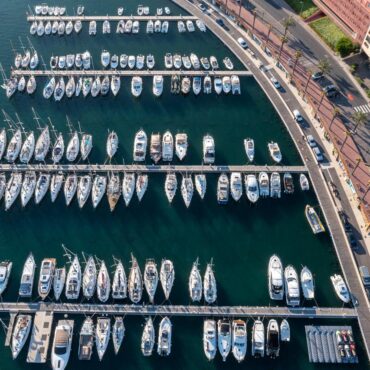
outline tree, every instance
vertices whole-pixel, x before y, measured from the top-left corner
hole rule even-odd
[[[349,55],[354,49],[354,46],[351,40],[347,37],[341,37],[337,42],[335,46],[336,51],[342,56],[340,57],[345,57]]]
[[[341,146],[340,150],[342,151],[343,148],[349,136],[350,138],[351,134],[349,131],[346,131],[344,132],[345,134],[346,135],[344,140]]]
[[[325,96],[325,93],[323,92],[321,92],[321,97],[317,110],[316,114],[320,112],[319,111],[320,109]]]
[[[288,16],[288,17],[283,19],[282,22],[283,27],[284,25],[284,37],[286,36],[289,29],[291,27],[295,26],[295,22],[292,16]]]
[[[302,55],[302,54],[301,50],[297,50],[295,53],[295,59],[293,67],[292,76],[293,78],[294,76],[295,70],[298,62]]]
[[[255,26],[255,22],[257,14],[257,11],[255,10],[253,10],[253,20],[252,33],[254,30]]]
[[[277,64],[279,63],[281,56],[281,55],[283,48],[284,44],[288,41],[288,38],[286,36],[282,36],[281,39],[281,43],[278,56],[277,60]]]
[[[331,65],[328,59],[326,58],[322,58],[324,59],[320,59],[318,63],[318,68],[323,75],[330,73],[331,69]]]
[[[356,157],[356,164],[352,172],[352,176],[353,175],[359,165],[362,161],[362,158],[358,157],[357,159]]]
[[[272,28],[272,26],[273,25],[269,24],[269,27],[267,36],[264,49],[265,50],[268,46],[269,39]]]
[[[311,79],[312,74],[312,70],[308,69],[307,70],[307,78],[303,94],[303,98],[302,96],[303,100],[304,98],[305,97],[308,86]]]
[[[335,119],[340,113],[340,109],[338,107],[334,107],[333,112],[332,118],[329,126],[329,131],[331,127],[331,126]]]
[[[363,126],[367,124],[367,118],[366,114],[360,111],[356,111],[352,116],[352,120],[353,119],[355,125],[354,130],[355,134],[357,132],[357,128],[360,126]]]

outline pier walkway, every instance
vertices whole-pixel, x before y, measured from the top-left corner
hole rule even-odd
[[[141,21],[157,20],[164,21],[176,21],[197,20],[198,18],[194,16],[184,15],[160,15],[162,16],[152,15],[141,16],[135,15],[109,15],[73,16],[66,15],[60,16],[38,15],[31,15],[27,16],[27,22],[40,21],[88,21],[106,21],[104,20],[112,21],[129,20],[136,21],[134,20]]]
[[[152,315],[188,316],[205,317],[211,316],[218,317],[252,317],[297,318],[322,319],[352,319],[357,318],[356,310],[349,308],[315,307],[296,307],[248,306],[208,306],[186,305],[155,305],[99,304],[36,302],[32,303],[16,302],[4,302],[0,304],[0,312],[4,312],[13,313],[17,312],[26,313],[34,313],[43,312],[57,314],[79,314],[83,315],[88,314],[133,315],[143,316]]]
[[[289,172],[292,173],[306,173],[308,169],[304,166],[270,166],[266,165],[262,166],[252,165],[174,165],[167,164],[161,165],[144,165],[134,164],[130,165],[118,164],[43,164],[0,164],[0,171],[7,172],[14,172],[19,171],[23,172],[28,171],[57,172],[129,172],[152,173],[166,173],[170,172],[189,173],[228,173],[232,172],[253,173],[265,172],[270,173],[274,172],[281,173]]]

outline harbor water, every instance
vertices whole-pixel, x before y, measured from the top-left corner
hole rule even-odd
[[[171,206],[168,202],[164,190],[164,174],[150,174],[148,190],[140,204],[135,195],[127,208],[121,198],[112,214],[105,196],[96,210],[89,200],[83,209],[79,209],[76,199],[66,208],[62,192],[53,205],[48,194],[38,207],[32,200],[24,210],[18,201],[8,212],[0,211],[0,260],[13,260],[12,276],[2,300],[16,301],[22,267],[28,253],[32,251],[39,266],[43,257],[56,257],[58,266],[66,264],[67,260],[63,255],[62,244],[82,257],[82,252],[95,255],[109,266],[113,264],[112,256],[121,258],[128,274],[132,252],[143,270],[146,258],[154,258],[158,265],[163,257],[173,260],[176,272],[175,284],[170,299],[171,304],[189,304],[188,277],[193,262],[198,256],[202,275],[208,262],[213,258],[218,288],[217,305],[270,305],[267,287],[267,266],[270,255],[277,253],[285,265],[292,264],[299,270],[306,264],[314,274],[316,286],[316,305],[341,307],[328,277],[340,269],[329,234],[313,235],[304,215],[305,204],[316,206],[319,213],[318,202],[313,192],[302,193],[295,174],[295,193],[277,200],[261,199],[252,206],[244,195],[237,204],[231,198],[226,206],[218,206],[216,198],[217,175],[207,175],[207,192],[203,202],[195,192],[189,210],[185,207],[179,189]],[[63,132],[65,140],[70,137],[66,122],[67,114],[75,128],[93,135],[93,149],[89,159],[92,164],[106,162],[105,142],[109,130],[115,130],[119,137],[119,150],[111,163],[133,163],[132,152],[135,133],[141,128],[149,135],[153,132],[187,132],[189,140],[188,154],[184,160],[185,164],[200,164],[202,159],[202,137],[208,133],[214,137],[216,146],[216,164],[222,165],[247,163],[242,139],[253,136],[256,147],[255,164],[271,164],[266,144],[273,139],[279,143],[283,156],[283,165],[302,165],[300,157],[281,120],[253,77],[241,77],[241,96],[191,95],[185,97],[170,95],[170,78],[165,78],[164,94],[158,99],[152,95],[152,78],[144,78],[143,93],[139,99],[133,98],[130,91],[131,79],[123,77],[121,89],[117,97],[64,98],[61,102],[47,101],[42,97],[43,79],[38,79],[38,88],[33,96],[17,94],[9,101],[1,90],[0,105],[12,118],[18,114],[26,129],[39,132],[33,119],[31,107],[35,109],[45,125],[49,116],[57,131]],[[111,35],[102,35],[100,23],[96,37],[88,36],[88,23],[84,23],[80,35],[36,37],[29,35],[29,25],[26,21],[27,2],[19,0],[3,3],[0,13],[0,61],[8,74],[14,58],[10,42],[21,53],[19,36],[26,47],[28,37],[49,68],[49,56],[91,51],[96,69],[101,69],[100,54],[103,49],[119,54],[154,54],[157,69],[164,69],[164,56],[167,52],[205,56],[215,55],[220,62],[228,55],[238,70],[243,68],[229,50],[209,32],[178,33],[176,23],[171,23],[168,34],[146,35],[144,22],[138,35],[116,35],[114,22]],[[125,317],[126,335],[120,353],[115,357],[112,344],[100,364],[95,353],[92,362],[82,362],[77,359],[78,332],[83,317],[69,317],[76,320],[72,354],[68,369],[182,369],[257,368],[293,370],[328,369],[333,365],[315,365],[308,362],[304,325],[313,321],[291,321],[292,338],[290,343],[285,343],[277,360],[255,360],[250,357],[251,318],[248,322],[248,355],[244,364],[238,365],[231,354],[225,364],[219,356],[210,364],[204,357],[202,345],[202,319],[173,317],[173,343],[171,357],[161,359],[155,354],[145,359],[140,352],[140,341],[144,320],[140,317]],[[85,14],[115,14],[118,6],[124,6],[126,14],[135,13],[138,3],[132,0],[124,2],[91,0],[79,3],[85,6]],[[13,370],[31,368],[26,362],[27,343],[18,359],[13,361],[8,347],[0,346],[0,369]],[[173,14],[186,14],[171,2],[163,0],[147,0],[144,5],[150,6],[152,15],[157,7],[169,6]],[[360,369],[368,368],[367,361],[361,349],[360,334],[354,321],[339,321],[354,326],[360,362],[356,367]],[[55,4],[66,6],[68,15],[78,3],[70,0]],[[154,303],[161,304],[165,299],[159,288]],[[49,364],[33,365],[35,369],[50,368]],[[321,325],[339,323],[320,320]],[[156,328],[161,320],[158,316],[155,321]],[[345,365],[334,368],[344,370]],[[0,335],[0,343],[6,336]],[[35,288],[33,300],[37,299]]]

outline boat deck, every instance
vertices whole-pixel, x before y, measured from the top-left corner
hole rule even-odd
[[[87,21],[106,21],[104,20],[112,21],[129,20],[136,21],[134,20],[143,21],[155,20],[166,21],[176,21],[197,20],[198,18],[194,16],[188,15],[184,16],[180,15],[163,15],[159,16],[155,15],[147,15],[143,16],[135,15],[89,15],[83,15],[79,16],[75,15],[73,16],[65,15],[61,16],[37,15],[27,15],[27,22],[40,21],[78,21],[78,20],[82,22]]]

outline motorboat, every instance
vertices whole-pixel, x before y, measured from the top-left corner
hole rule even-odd
[[[67,299],[71,300],[75,300],[79,298],[81,287],[81,269],[79,261],[77,256],[75,256],[71,264],[67,275],[66,282],[65,295]]]
[[[135,76],[132,78],[131,85],[131,90],[132,94],[134,97],[138,97],[141,95],[142,91],[142,78],[139,76]]]
[[[162,24],[161,29],[161,33],[166,33],[164,34],[168,33],[169,26],[169,22],[167,21],[163,21]]]
[[[335,274],[329,277],[333,285],[335,291],[339,299],[345,303],[349,303],[351,299],[350,293],[344,280],[342,276],[338,274]]]
[[[294,191],[294,187],[293,178],[291,174],[289,173],[284,173],[283,178],[284,189],[284,193],[288,194],[292,194]]]
[[[75,131],[72,136],[67,146],[66,153],[66,159],[70,162],[71,162],[75,161],[79,153],[80,149],[80,140],[77,131]]]
[[[141,340],[141,350],[143,355],[146,356],[151,356],[154,347],[155,341],[155,331],[152,319],[150,316],[146,321],[142,335]]]
[[[323,232],[325,232],[325,229],[317,213],[313,207],[309,205],[306,205],[305,210],[305,212],[306,218],[311,227],[313,233],[316,234]]]
[[[224,320],[218,320],[218,349],[223,360],[225,362],[229,353],[231,349],[231,345],[232,335],[231,326],[229,320],[228,320],[222,319]]]
[[[280,325],[280,340],[284,342],[289,342],[290,340],[290,326],[287,320],[285,319],[283,319]]]
[[[178,30],[179,33],[183,33],[187,31],[186,30],[185,23],[184,22],[180,20],[180,21],[177,22],[177,26]]]
[[[195,70],[199,70],[200,68],[200,63],[199,59],[197,55],[193,53],[191,53],[190,56],[190,60],[192,65]]]
[[[22,146],[22,134],[20,129],[17,129],[11,139],[8,145],[5,157],[8,162],[10,163],[14,163],[17,159],[20,153]]]
[[[175,273],[174,266],[172,261],[167,259],[163,259],[161,264],[160,273],[160,280],[161,284],[165,297],[166,300],[168,300],[173,286],[175,277]]]
[[[129,173],[125,172],[124,175],[122,185],[122,195],[126,206],[128,206],[131,200],[135,190],[136,181],[135,180],[135,173]]]
[[[210,63],[208,58],[206,57],[201,57],[200,60],[201,66],[202,64],[203,69],[208,70],[210,69]]]
[[[95,177],[93,182],[91,194],[93,207],[95,208],[97,207],[106,191],[107,185],[107,180],[106,176],[99,175],[95,176]]]
[[[21,201],[22,207],[25,207],[28,203],[32,197],[34,193],[36,185],[36,173],[33,171],[26,171],[24,179],[22,184],[21,195]]]
[[[131,19],[128,19],[125,24],[125,33],[130,33],[132,32],[133,22]]]
[[[105,76],[102,80],[101,85],[100,92],[102,96],[106,96],[109,92],[110,86],[110,81],[109,76]]]
[[[121,194],[121,185],[119,175],[113,174],[109,177],[109,179],[107,189],[107,196],[109,205],[111,212],[115,209],[116,205],[117,204]]]
[[[89,51],[84,51],[86,52],[82,53],[82,66],[84,70],[89,70],[91,66],[91,56]]]
[[[203,349],[206,356],[209,361],[213,360],[215,358],[217,351],[217,336],[216,321],[214,320],[208,319],[203,321]]]
[[[157,16],[161,16],[163,13],[163,8],[157,8],[156,13]]]
[[[123,34],[125,29],[125,23],[123,19],[122,19],[117,23],[116,32],[118,34]]]
[[[300,174],[299,180],[301,189],[303,191],[308,191],[310,187],[308,179],[306,175],[304,174]]]
[[[176,69],[180,69],[182,66],[182,62],[181,55],[179,54],[174,54],[173,57],[173,67]]]
[[[164,7],[164,11],[166,15],[170,15],[171,13],[170,8],[168,7]]]
[[[64,181],[64,177],[63,173],[52,174],[50,185],[50,190],[51,202],[55,202],[56,199],[61,189],[62,185]]]
[[[284,296],[284,292],[283,267],[282,263],[280,259],[277,255],[270,256],[268,267],[268,282],[270,299],[275,300],[283,300]]]
[[[203,84],[203,92],[206,94],[210,94],[212,91],[212,81],[211,77],[207,75],[204,79]]]
[[[185,95],[186,95],[190,92],[192,85],[191,86],[191,81],[189,77],[183,77],[181,81],[181,92]]]
[[[110,22],[107,20],[106,19],[103,23],[102,28],[102,33],[105,34],[110,34],[111,32]]]
[[[74,95],[75,91],[76,85],[74,78],[75,77],[70,77],[67,82],[66,87],[65,93],[68,98],[70,98]]]
[[[129,55],[128,58],[128,65],[129,69],[131,69],[135,68],[136,64],[136,56],[132,55]]]
[[[51,362],[53,370],[64,370],[68,363],[71,351],[72,342],[73,334],[73,320],[60,320],[56,326],[51,354]]]
[[[253,162],[255,153],[255,149],[254,140],[250,138],[246,138],[245,140],[244,138],[244,146],[247,157],[249,161],[249,162]]]
[[[312,273],[308,268],[308,267],[304,266],[301,271],[300,276],[300,278],[301,286],[304,298],[309,300],[314,299],[315,295],[314,288],[314,281]]]
[[[78,199],[79,208],[83,208],[91,192],[92,184],[92,180],[90,175],[85,175],[80,178],[77,189],[77,201]]]
[[[106,145],[106,151],[109,158],[111,160],[116,153],[118,148],[118,136],[115,131],[111,131],[108,136],[107,142]]]
[[[172,325],[170,320],[166,315],[161,321],[159,326],[158,341],[157,351],[158,355],[163,356],[169,356],[171,352],[172,338]]]
[[[194,24],[191,20],[187,20],[186,23],[186,27],[189,33],[190,32],[194,32],[195,30]]]
[[[104,261],[102,261],[100,267],[97,279],[97,295],[100,302],[105,303],[108,299],[110,295],[110,290],[111,286],[109,274],[106,266]]]
[[[50,98],[53,94],[56,86],[56,82],[54,77],[51,77],[46,84],[43,90],[43,97],[46,99],[50,99]]]
[[[247,197],[250,202],[255,203],[258,201],[260,193],[259,191],[258,182],[256,176],[253,174],[248,174],[250,175],[245,175],[245,185],[246,189]]]
[[[171,53],[166,53],[164,58],[165,66],[166,69],[172,69],[173,65],[173,58]]]
[[[124,12],[124,8],[123,7],[119,7],[117,10],[117,14],[120,16],[122,16]]]
[[[210,63],[213,70],[215,70],[219,69],[219,65],[216,57],[215,56],[211,56],[210,59]]]
[[[82,29],[82,24],[81,20],[77,20],[74,25],[74,30],[77,35]]]
[[[140,24],[138,20],[134,20],[136,21],[133,21],[132,26],[132,33],[134,34],[138,34],[140,30]]]
[[[184,176],[182,179],[181,187],[181,191],[184,202],[187,208],[189,207],[193,196],[194,191],[194,187],[192,177],[190,176]]]
[[[103,67],[103,68],[107,68],[109,66],[111,58],[110,54],[107,50],[103,50],[101,54],[101,63]]]
[[[121,85],[121,81],[119,76],[115,75],[113,75],[111,81],[111,85],[110,87],[112,92],[114,96],[118,96],[117,95],[120,89]]]
[[[44,258],[41,264],[39,279],[38,288],[38,293],[42,300],[46,300],[45,299],[48,295],[49,294],[52,287],[52,284],[55,272],[56,259],[54,258]]]
[[[215,160],[215,143],[213,138],[211,135],[207,134],[207,135],[203,137],[203,162],[206,164],[213,164]]]
[[[38,179],[37,179],[35,191],[35,204],[39,204],[41,202],[49,188],[51,175],[48,173],[41,173]]]
[[[124,338],[125,332],[125,328],[123,320],[123,317],[119,316],[117,316],[116,318],[115,316],[115,321],[112,330],[112,340],[115,354],[117,355],[122,344]]]
[[[219,77],[215,77],[214,80],[214,88],[217,95],[220,95],[223,90],[222,79]]]
[[[181,160],[186,156],[188,145],[188,138],[186,133],[177,133],[175,137],[175,152],[180,161]]]
[[[64,184],[64,193],[67,207],[70,204],[77,190],[78,182],[77,175],[75,174],[71,174],[73,175],[68,175]]]
[[[204,291],[204,295],[205,301],[209,304],[211,304],[215,302],[217,298],[217,288],[216,281],[213,269],[213,265],[212,262],[207,264],[206,271],[204,277],[203,285]]]
[[[158,162],[161,158],[162,153],[161,146],[161,136],[158,132],[158,134],[153,134],[151,135],[150,152],[150,156],[154,163],[158,163]]]
[[[152,69],[154,68],[155,64],[155,59],[153,55],[151,54],[150,54],[146,56],[146,62],[147,68],[151,70]]]
[[[183,55],[182,58],[182,63],[185,69],[189,70],[192,66],[191,60],[190,60],[189,56],[185,55]]]
[[[207,185],[206,176],[203,174],[196,174],[195,177],[195,187],[201,199],[205,199],[204,198],[206,191]]]
[[[152,34],[154,31],[154,22],[151,20],[150,19],[147,23],[146,29],[146,33],[148,34]]]
[[[259,189],[259,193],[260,197],[268,197],[270,194],[269,175],[265,172],[261,172],[258,177]]]
[[[22,184],[22,175],[21,173],[13,172],[11,175],[10,179],[8,181],[5,192],[5,210],[7,210],[12,206],[14,202],[17,198],[20,192]]]
[[[65,27],[65,33],[66,35],[70,35],[72,33],[74,26],[73,28],[73,24],[72,21],[68,21]]]
[[[292,265],[289,265],[285,268],[284,273],[284,285],[287,305],[292,307],[299,306],[300,304],[300,293],[298,276],[296,271]]]
[[[226,174],[224,173],[222,173],[219,177],[217,187],[217,200],[219,204],[227,204],[229,196],[229,180]]]
[[[177,178],[175,173],[169,173],[166,175],[165,186],[165,192],[169,202],[172,203],[172,202],[177,190]]]
[[[94,21],[90,21],[89,24],[89,35],[96,35],[97,25],[96,21],[92,20]]]
[[[232,75],[231,78],[231,90],[233,95],[240,95],[241,93],[240,83],[239,76],[235,75]]]
[[[133,157],[134,161],[138,161],[140,162],[145,161],[147,145],[147,136],[144,130],[141,129],[136,133],[134,143]]]
[[[281,183],[280,176],[278,172],[274,172],[271,174],[270,181],[270,196],[273,198],[280,198],[281,196]]]
[[[24,314],[19,314],[16,319],[12,335],[11,342],[11,346],[12,356],[14,360],[16,359],[24,346],[28,338],[32,324],[32,316]]]
[[[172,161],[173,157],[173,150],[174,148],[173,137],[170,131],[166,131],[163,136],[162,141],[162,160],[167,162]]]
[[[21,277],[19,292],[19,296],[24,298],[25,297],[31,297],[32,295],[33,286],[34,280],[34,275],[36,266],[34,258],[32,253],[30,253],[27,258],[24,264]]]
[[[145,62],[145,58],[143,54],[139,54],[138,56],[137,54],[136,61],[136,67],[138,70],[142,70],[144,68]]]
[[[0,263],[0,295],[2,295],[6,288],[8,284],[12,268],[12,262],[8,261],[3,261],[1,262]]]
[[[80,151],[82,160],[86,160],[90,153],[92,149],[93,144],[92,139],[92,135],[88,134],[83,134],[81,140]]]
[[[118,260],[114,274],[113,278],[112,287],[112,298],[115,299],[122,299],[126,298],[127,294],[127,280],[125,271],[122,262]]]
[[[110,65],[111,69],[116,69],[118,67],[119,63],[119,58],[117,54],[116,54],[112,55],[112,56],[110,60]]]
[[[59,101],[63,98],[65,91],[65,82],[63,77],[60,77],[57,83],[56,84],[54,91],[54,99],[55,101]]]
[[[234,66],[230,58],[229,57],[225,57],[223,60],[224,66],[225,64],[226,69],[231,70],[233,70]]]
[[[120,57],[120,66],[123,70],[124,69],[127,67],[128,63],[128,55],[126,54],[121,54]]]
[[[62,55],[63,56],[59,56],[58,59],[58,68],[60,69],[64,69],[66,66],[66,56]]]
[[[200,76],[194,76],[193,78],[192,89],[193,87],[193,92],[195,95],[199,95],[202,89],[202,81]]]
[[[282,156],[278,143],[274,142],[270,142],[269,144],[268,142],[268,148],[270,155],[274,162],[279,163],[281,162],[282,158]]]
[[[101,90],[101,80],[99,76],[98,75],[93,81],[91,85],[90,92],[92,97],[94,97],[94,98],[98,96]]]
[[[243,189],[242,176],[240,172],[232,172],[230,176],[230,190],[232,198],[237,202],[238,201],[239,201],[243,193]]]
[[[143,6],[141,5],[139,5],[137,9],[137,13],[140,17],[141,16],[144,14],[143,11]]]
[[[81,328],[79,336],[78,359],[81,360],[90,360],[93,352],[94,338],[94,326],[92,318],[89,316],[87,317],[86,317]]]
[[[131,301],[135,304],[139,303],[141,301],[143,289],[143,283],[141,271],[136,259],[134,256],[132,256],[131,267],[128,279],[128,294]]]
[[[144,285],[147,292],[149,299],[149,301],[152,305],[154,302],[154,298],[155,294],[158,284],[159,278],[158,273],[157,266],[154,260],[150,259],[146,261],[144,272]]]
[[[66,279],[66,271],[65,267],[61,267],[63,268],[57,268],[55,269],[55,273],[53,279],[53,288],[55,300],[59,300],[60,297],[63,291]]]
[[[262,321],[258,320],[257,319],[254,323],[252,331],[252,346],[251,353],[253,357],[261,358],[264,357],[265,351],[265,338],[264,325]]]
[[[266,355],[272,358],[275,358],[279,356],[280,346],[280,339],[279,326],[276,320],[274,319],[270,319],[267,327],[266,344]]]
[[[95,337],[96,347],[99,360],[102,361],[104,355],[108,346],[110,337],[111,327],[110,318],[100,317],[98,317],[97,321]]]
[[[153,78],[153,94],[157,97],[161,96],[163,92],[163,76],[161,75],[154,75]]]
[[[66,57],[66,65],[67,69],[69,69],[73,67],[74,67],[75,59],[75,55],[73,54],[67,54]]]
[[[148,185],[148,175],[146,174],[138,174],[136,182],[136,192],[139,202],[141,201],[147,189]]]
[[[155,19],[154,26],[154,33],[160,33],[161,31],[162,25],[160,20],[158,18],[156,21]]]
[[[29,95],[33,94],[35,92],[36,88],[36,80],[34,76],[32,74],[27,82],[26,89],[26,90]]]
[[[237,361],[239,363],[243,361],[246,355],[247,347],[247,329],[246,322],[243,320],[233,320],[232,325],[232,352],[234,357]]]

